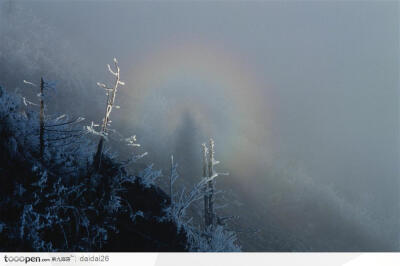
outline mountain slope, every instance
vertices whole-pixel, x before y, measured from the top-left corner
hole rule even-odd
[[[66,124],[57,128],[58,131],[47,131],[46,150],[44,157],[39,159],[38,148],[39,116],[37,112],[28,110],[21,103],[25,100],[19,96],[11,94],[0,88],[0,251],[175,251],[186,251],[188,247],[184,230],[179,230],[173,221],[160,218],[165,215],[164,210],[170,200],[168,196],[158,188],[145,182],[146,175],[131,175],[125,170],[124,165],[105,152],[100,170],[92,171],[91,164],[94,150],[89,138],[83,134],[78,136],[70,134],[80,129],[59,119],[50,119],[45,122],[49,125]],[[58,137],[57,141],[50,140]]]

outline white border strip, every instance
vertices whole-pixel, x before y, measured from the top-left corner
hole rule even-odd
[[[19,253],[0,253],[0,265],[97,265],[110,265],[123,266],[121,265],[138,266],[235,266],[282,265],[331,266],[341,265],[346,266],[374,266],[378,265],[391,266],[400,266],[400,253]]]

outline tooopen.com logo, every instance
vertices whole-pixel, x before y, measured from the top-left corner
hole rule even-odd
[[[40,257],[35,257],[17,256],[9,256],[5,255],[4,258],[4,260],[6,263],[11,262],[24,262],[26,264],[30,262],[41,262]]]

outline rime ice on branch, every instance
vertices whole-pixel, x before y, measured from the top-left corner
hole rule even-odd
[[[206,180],[206,184],[204,190],[205,190],[204,197],[204,210],[205,226],[206,228],[216,223],[214,208],[214,195],[215,185],[214,178],[219,175],[214,170],[214,165],[218,164],[218,161],[215,161],[214,156],[214,143],[213,139],[209,139],[209,147],[207,148],[205,144],[202,145],[203,149],[203,175]]]
[[[103,150],[104,141],[108,133],[108,126],[111,124],[110,115],[114,105],[117,90],[119,85],[125,85],[125,83],[120,80],[120,69],[118,65],[118,61],[115,57],[114,59],[115,72],[108,63],[107,65],[108,69],[111,74],[115,77],[115,81],[113,87],[108,87],[103,83],[98,82],[97,85],[102,88],[106,89],[107,100],[106,109],[104,117],[102,123],[100,131],[100,139],[97,147],[97,151],[94,158],[94,169],[98,169],[100,167],[102,154]]]
[[[78,117],[71,119],[65,114],[56,116],[47,114],[47,104],[50,99],[51,91],[55,91],[55,82],[50,82],[41,77],[40,79],[39,92],[37,95],[39,99],[39,104],[29,101],[25,96],[20,96],[24,106],[39,106],[39,119],[38,121],[39,127],[34,127],[35,131],[38,130],[39,134],[35,132],[33,136],[39,136],[39,159],[43,162],[50,159],[49,152],[50,146],[61,146],[65,145],[65,141],[70,140],[74,138],[78,138],[83,136],[86,132],[71,127],[81,122],[85,119],[82,117]],[[35,83],[23,80],[23,83],[34,87],[38,87]],[[27,110],[24,110],[25,115]],[[76,140],[73,141],[77,144]]]
[[[174,183],[179,176],[177,170],[178,165],[174,161],[171,155],[171,165],[169,179],[169,187],[171,199],[171,204],[165,210],[166,216],[160,219],[166,219],[174,221],[177,225],[179,231],[182,227],[186,233],[188,241],[188,247],[189,251],[197,251],[206,252],[215,251],[219,252],[226,251],[240,251],[240,247],[237,243],[237,237],[235,232],[231,231],[225,227],[225,221],[236,216],[226,217],[219,217],[215,212],[214,200],[217,193],[215,190],[215,178],[220,175],[228,175],[225,173],[217,173],[214,168],[219,162],[215,160],[214,153],[214,142],[211,138],[208,146],[202,143],[203,171],[201,180],[188,191],[183,187],[181,191],[177,192],[172,189]],[[205,225],[203,229],[192,224],[192,218],[187,217],[187,211],[193,203],[204,198],[204,219]]]

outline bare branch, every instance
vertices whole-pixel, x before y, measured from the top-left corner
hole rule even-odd
[[[52,127],[61,126],[74,123],[78,123],[83,121],[86,119],[82,117],[76,117],[78,118],[75,118],[72,120],[64,123],[58,124],[49,125],[45,125],[45,128]]]
[[[23,80],[24,83],[32,86],[37,87],[37,85],[32,82],[26,81],[27,80]]]

